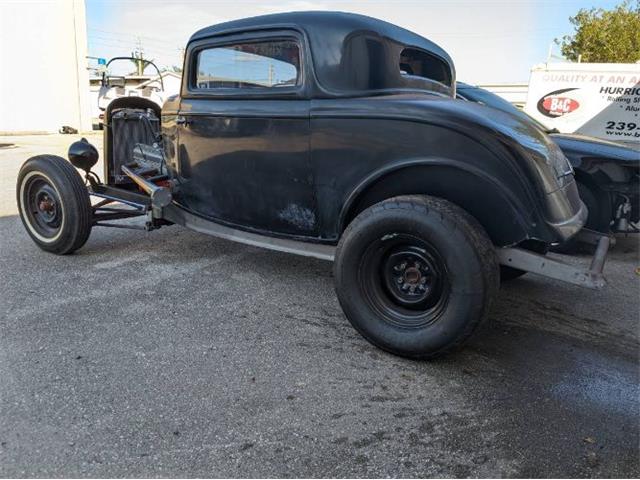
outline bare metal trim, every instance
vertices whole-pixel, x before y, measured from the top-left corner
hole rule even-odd
[[[602,233],[585,228],[582,228],[579,233],[572,237],[572,241],[574,240],[578,242],[587,244],[595,246],[598,246],[600,239],[604,236],[608,236],[610,239],[610,246],[616,245],[616,239],[611,235],[606,235]]]
[[[216,223],[202,218],[188,212],[172,204],[162,209],[162,218],[183,226],[198,232],[233,241],[249,245],[298,255],[312,257],[333,262],[335,254],[335,246],[310,243],[287,239],[275,238],[239,230]]]
[[[603,236],[599,240],[596,252],[588,269],[580,268],[546,256],[518,248],[497,248],[496,252],[500,263],[504,265],[584,287],[594,289],[600,289],[606,286],[606,280],[602,272],[610,242],[609,237]]]

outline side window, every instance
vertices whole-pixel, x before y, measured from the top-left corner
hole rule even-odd
[[[195,84],[195,89],[274,89],[295,86],[300,83],[300,49],[298,44],[295,40],[287,39],[285,40],[272,40],[261,42],[242,43],[211,48],[202,50],[197,54]]]
[[[447,63],[440,59],[424,51],[412,48],[406,48],[401,52],[399,66],[402,75],[408,75],[422,77],[442,83],[450,87],[452,82],[452,77],[450,69]]]

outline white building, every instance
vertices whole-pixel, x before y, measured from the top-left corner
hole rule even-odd
[[[0,8],[0,134],[48,132],[56,132],[64,125],[83,131],[91,129],[91,117],[89,101],[89,76],[86,68],[87,42],[84,0],[1,0]]]
[[[523,108],[527,101],[528,89],[528,83],[519,83],[501,84],[495,83],[493,84],[483,84],[478,86],[498,95],[518,107]]]

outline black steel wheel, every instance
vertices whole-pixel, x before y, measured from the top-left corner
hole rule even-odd
[[[40,155],[31,158],[24,163],[18,175],[17,188],[17,200],[21,219],[28,233],[38,246],[46,251],[59,254],[71,253],[81,247],[89,237],[92,224],[91,218],[92,214],[88,192],[80,176],[73,166],[63,158],[51,155]]]
[[[427,196],[395,197],[373,206],[358,215],[345,231],[338,246],[334,268],[337,295],[347,318],[362,335],[378,347],[396,354],[413,358],[432,358],[443,354],[467,340],[486,316],[492,296],[497,289],[499,276],[497,262],[491,241],[476,220],[463,210],[447,201]]]
[[[410,328],[427,324],[437,319],[447,301],[449,291],[448,276],[443,260],[435,248],[421,238],[402,233],[389,238],[379,238],[374,240],[361,257],[357,281],[363,286],[363,293],[382,318],[393,324]]]

